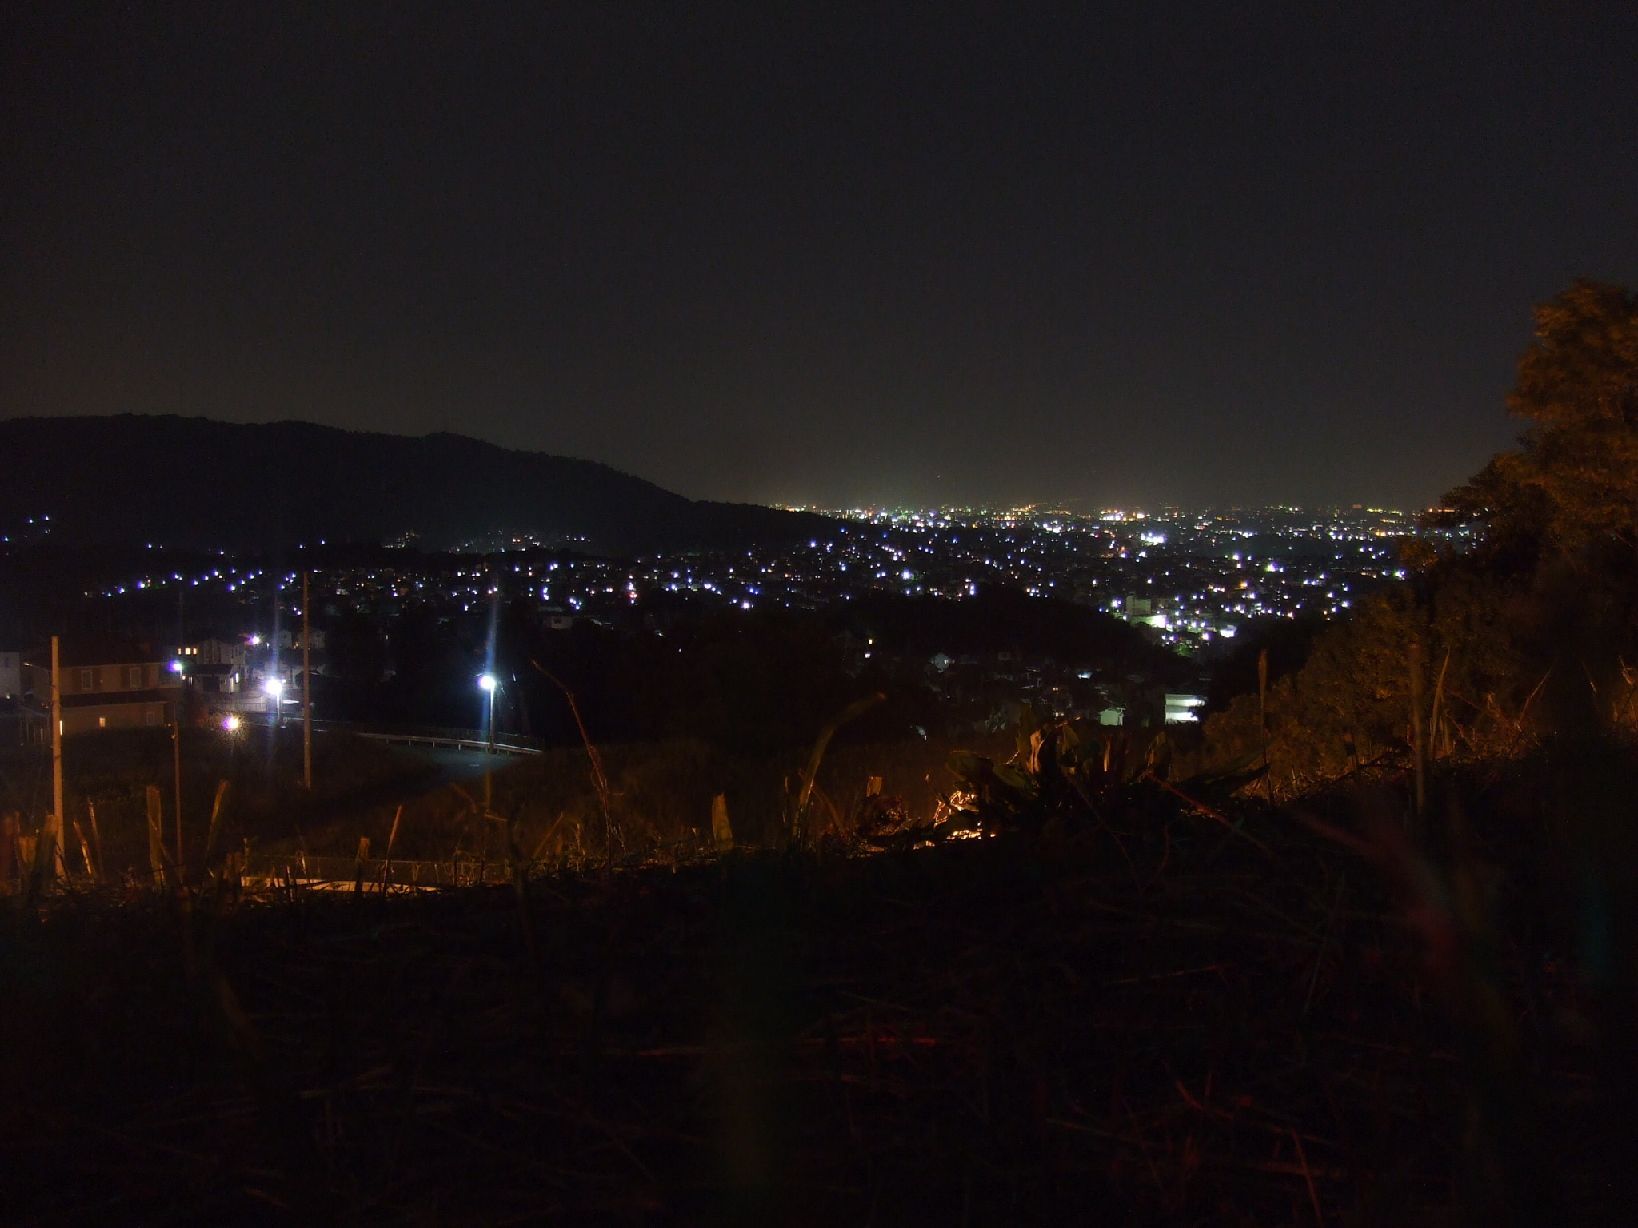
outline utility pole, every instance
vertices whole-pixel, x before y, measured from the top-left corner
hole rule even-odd
[[[66,861],[64,850],[65,821],[62,758],[62,721],[59,636],[53,635],[51,639],[51,715],[53,810],[47,825],[52,848],[47,873],[54,878],[61,871],[66,878]]]
[[[303,621],[302,638],[303,642],[302,653],[303,684],[302,691],[303,715],[303,746],[304,784],[307,791],[311,792],[313,786],[312,771],[312,740],[311,661],[310,657],[311,635],[309,583],[309,572],[304,571],[302,577],[302,617]]]

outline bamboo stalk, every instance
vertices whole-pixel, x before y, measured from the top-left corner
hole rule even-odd
[[[605,830],[605,863],[612,866],[612,850],[614,834],[612,792],[597,748],[590,738],[573,691],[537,661],[531,659],[531,666],[555,685],[564,695],[582,740],[588,759],[593,783],[603,814]]]
[[[94,862],[90,845],[78,819],[72,821],[72,825],[76,839],[79,844],[82,856],[88,875],[95,884],[98,880],[97,868]]]
[[[885,693],[875,692],[848,705],[822,729],[813,747],[803,774],[798,800],[790,823],[790,837],[794,841],[800,838],[802,825],[806,815],[821,762],[831,740],[838,729],[886,699]]]
[[[93,845],[95,852],[97,864],[95,878],[100,884],[105,869],[102,843],[100,837],[100,831],[97,819],[95,804],[88,801],[87,806]]]
[[[382,871],[382,885],[384,893],[390,883],[393,852],[403,813],[404,807],[401,803],[397,806],[389,834]]]
[[[219,834],[224,803],[229,789],[229,781],[225,778],[220,780],[214,795],[210,817],[204,854],[204,859],[207,869],[214,852]]]
[[[1449,739],[1444,712],[1445,684],[1452,651],[1447,647],[1437,678],[1430,712],[1429,743],[1435,756],[1439,755],[1439,747]]]
[[[1419,825],[1424,818],[1426,805],[1426,748],[1423,717],[1423,649],[1419,640],[1412,640],[1408,653],[1408,666],[1410,697],[1411,735],[1413,759],[1414,817]]]
[[[148,827],[148,851],[150,871],[155,887],[165,884],[165,867],[166,861],[162,830],[163,817],[162,804],[158,787],[150,784],[145,791],[146,814]]]

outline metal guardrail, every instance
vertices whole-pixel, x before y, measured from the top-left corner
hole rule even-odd
[[[313,724],[314,733],[335,731],[385,743],[488,752],[510,755],[535,755],[543,752],[544,746],[497,735],[492,746],[481,730],[417,727],[401,730],[373,728],[351,722],[320,719],[314,719]],[[246,724],[265,729],[272,721],[265,715],[247,714]],[[299,718],[285,717],[283,728],[300,728]]]
[[[540,748],[513,744],[498,740],[491,745],[487,740],[431,735],[397,734],[398,733],[350,730],[356,736],[389,744],[422,745],[436,748],[457,749],[511,755],[538,755],[542,752]]]

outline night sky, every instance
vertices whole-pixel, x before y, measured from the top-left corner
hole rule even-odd
[[[911,502],[1430,502],[1516,433],[1502,403],[1536,303],[1580,276],[1638,283],[1638,4],[1086,4],[1072,18],[1019,2],[899,6],[654,4],[76,5],[6,5],[0,86],[0,416],[175,412],[247,422],[291,418],[409,434],[451,429],[506,445],[598,459],[691,496],[834,505]]]

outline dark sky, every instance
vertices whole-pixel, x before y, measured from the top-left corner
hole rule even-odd
[[[1065,12],[1028,4],[552,4],[72,5],[6,5],[0,78],[0,415],[173,411],[250,422],[290,417],[412,434],[450,428],[511,446],[596,458],[694,496],[784,502],[1428,501],[1475,469],[1517,431],[1502,407],[1534,304],[1581,276],[1638,282],[1638,4],[1086,4]]]

